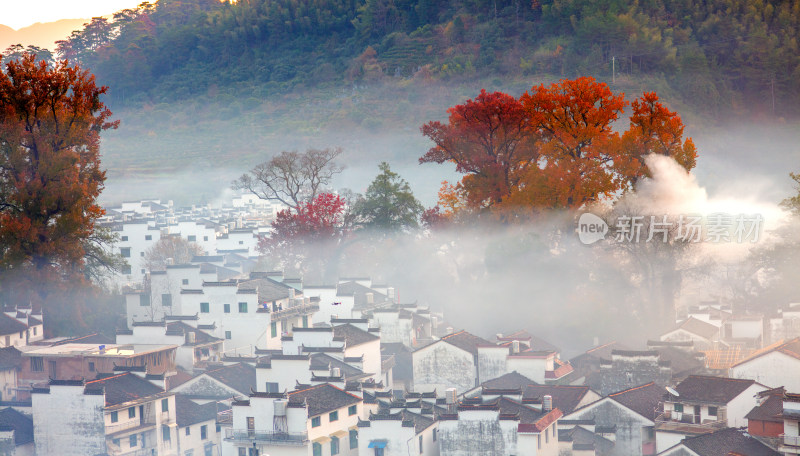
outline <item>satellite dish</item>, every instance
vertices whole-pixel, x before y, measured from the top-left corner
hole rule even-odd
[[[668,386],[665,387],[665,388],[669,394],[670,394],[676,397],[679,397],[680,395],[676,390]]]

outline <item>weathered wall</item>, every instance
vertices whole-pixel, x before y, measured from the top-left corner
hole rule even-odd
[[[448,388],[453,387],[457,389],[458,393],[462,393],[476,386],[477,372],[473,355],[455,347],[443,341],[439,341],[412,353],[413,373],[415,388],[419,391],[429,391],[435,388],[440,395]]]
[[[572,413],[564,418],[569,420],[590,419],[594,418],[596,426],[616,426],[616,444],[609,455],[615,456],[642,455],[642,444],[645,437],[643,426],[653,426],[653,421],[644,418],[624,407],[612,399],[606,398],[585,408]]]
[[[104,395],[84,395],[84,386],[60,386],[52,385],[49,393],[32,393],[32,403],[36,454],[43,455],[80,456],[102,454],[106,453],[106,447],[104,421]]]
[[[506,456],[516,454],[516,430],[518,422],[509,420],[499,421],[497,411],[471,411],[459,413],[459,420],[444,420],[439,423],[438,439],[440,444],[440,455],[445,456],[468,456],[472,455],[493,456]]]
[[[775,387],[784,386],[789,392],[800,391],[800,360],[791,357],[779,352],[772,352],[751,360],[741,365],[735,366],[730,369],[730,376],[733,378],[746,379],[751,379],[770,387]]]

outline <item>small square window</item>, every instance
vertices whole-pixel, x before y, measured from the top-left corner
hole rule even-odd
[[[245,302],[240,302],[238,303],[239,313],[247,313],[247,303]]]
[[[124,241],[128,241],[128,236],[121,236],[121,241],[126,242]]]
[[[152,235],[145,235],[145,240],[152,240]]]
[[[144,257],[145,256],[145,252],[143,251],[141,252],[140,253],[140,257]]]
[[[357,405],[353,405],[348,408],[348,415],[351,416],[355,415],[357,412]]]
[[[226,339],[230,340],[231,338],[231,331],[225,331],[225,339]]]
[[[122,274],[126,275],[130,275],[132,270],[131,266],[127,264],[122,267]]]
[[[190,428],[188,425],[185,429],[185,435],[188,436],[190,435]]]
[[[140,294],[139,296],[140,306],[150,306],[150,296],[147,294]]]
[[[201,302],[200,305],[200,312],[203,313],[209,313],[210,311],[210,306],[208,302]]]
[[[188,237],[188,241],[191,242],[195,242],[196,240],[196,235],[189,235]]]
[[[337,421],[338,419],[338,411],[333,411],[335,412],[330,412],[329,417],[329,421],[332,422]]]
[[[136,416],[136,408],[134,407],[130,407],[128,410],[128,417],[131,418],[135,418]]]
[[[137,439],[138,435],[136,434],[134,434],[129,437],[129,444],[132,448],[137,446]]]
[[[203,239],[204,241],[208,241],[209,237],[208,239],[208,236],[204,236]]]
[[[200,434],[201,440],[205,440],[208,438],[207,433],[207,425],[202,425],[200,429]]]
[[[110,417],[111,423],[115,423],[119,421],[118,415],[118,411],[113,411],[112,413],[111,411]]]
[[[171,294],[162,294],[162,306],[169,307],[172,305],[172,298]]]
[[[708,415],[711,416],[715,416],[715,418],[718,414],[718,409],[717,407],[709,406],[708,409]]]
[[[120,439],[116,438],[114,438],[113,440],[112,438],[112,443],[115,447],[119,447],[121,443]]]
[[[88,368],[90,372],[95,372],[95,363],[93,362],[89,362],[88,364]]]
[[[230,304],[224,304],[224,313],[230,313]]]
[[[131,248],[129,247],[121,247],[120,250],[121,256],[125,258],[129,258],[131,255]]]
[[[311,424],[312,428],[315,427],[319,427],[321,424],[321,419],[318,415],[317,417],[313,417],[312,420]]]
[[[182,285],[188,285],[189,281],[188,279],[182,279]]]
[[[168,398],[164,398],[161,402],[161,411],[164,412],[168,412],[169,410],[169,402]]]
[[[238,245],[242,245],[245,243],[242,241],[237,242],[240,244]]]

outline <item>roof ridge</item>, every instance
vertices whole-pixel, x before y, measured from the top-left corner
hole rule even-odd
[[[98,379],[87,382],[85,382],[85,385],[88,384],[103,381],[120,377],[127,375],[135,375],[130,372],[124,372],[124,373]]]
[[[444,340],[450,337],[466,332],[466,330],[460,330],[460,331],[446,335],[447,336],[442,337],[442,340]]]
[[[649,382],[649,383],[635,387],[613,393],[608,395],[608,397],[611,397],[619,395],[625,393],[633,391],[646,387],[653,385],[654,385],[654,381]]]

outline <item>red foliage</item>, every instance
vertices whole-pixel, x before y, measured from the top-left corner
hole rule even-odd
[[[24,287],[26,282],[38,285],[45,281],[78,279],[84,263],[85,245],[93,234],[95,223],[104,212],[96,200],[103,188],[105,173],[100,167],[100,131],[116,127],[117,123],[108,121],[111,113],[99,99],[107,88],[95,86],[94,75],[62,60],[51,69],[43,62],[35,62],[35,55],[28,54],[18,61],[8,61],[5,72],[0,72],[0,276],[4,277],[3,285]]]

